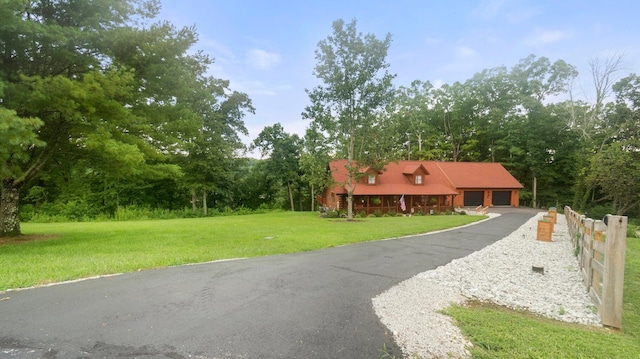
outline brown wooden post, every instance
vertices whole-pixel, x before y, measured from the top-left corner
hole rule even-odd
[[[617,328],[621,328],[622,322],[623,295],[626,240],[628,217],[622,216],[607,215],[605,219],[607,223],[607,228],[605,244],[606,246],[606,254],[603,283],[603,309],[601,313],[601,319],[603,325]]]

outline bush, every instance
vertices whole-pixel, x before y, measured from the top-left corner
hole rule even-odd
[[[19,216],[20,214],[20,221],[28,222],[28,221],[32,220],[32,219],[35,215],[36,214],[34,205],[30,204],[25,204],[27,205],[23,205],[20,209]]]
[[[611,214],[612,210],[611,206],[601,205],[597,205],[599,206],[594,206],[585,211],[585,215],[589,218],[591,218],[595,220],[602,220],[607,214]]]
[[[325,217],[328,218],[340,218],[340,211],[336,210],[331,210],[326,212],[325,213]]]

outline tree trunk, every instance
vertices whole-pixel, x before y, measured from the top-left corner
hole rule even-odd
[[[537,178],[534,174],[533,181],[533,205],[532,203],[533,208],[538,208],[537,199]]]
[[[287,183],[288,192],[289,196],[291,211],[295,211],[293,195],[291,185],[291,183]]]
[[[315,187],[312,183],[310,190],[311,194],[311,211],[315,211]]]
[[[195,189],[194,188],[191,192],[192,197],[191,201],[193,214],[197,212],[197,194]]]
[[[19,214],[19,193],[18,188],[14,187],[12,183],[8,181],[3,181],[0,196],[0,237],[18,236],[21,234]]]
[[[207,200],[207,191],[205,190],[203,190],[202,200],[203,202],[203,212],[204,216],[207,216],[208,211]]]

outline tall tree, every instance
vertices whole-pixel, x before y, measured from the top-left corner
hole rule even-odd
[[[226,192],[232,187],[228,184],[233,181],[233,159],[237,151],[244,147],[239,138],[238,133],[248,134],[242,119],[245,115],[245,111],[254,112],[249,97],[245,94],[230,90],[228,81],[224,81],[212,78],[206,78],[200,92],[194,89],[193,97],[190,101],[195,112],[203,118],[200,130],[191,138],[186,141],[185,147],[186,157],[180,154],[182,166],[185,175],[181,182],[192,192],[192,207],[196,211],[197,193],[201,194],[202,211],[207,215],[208,207],[207,197],[209,193]]]
[[[444,149],[443,151],[444,136],[435,123],[437,119],[437,115],[435,109],[435,90],[432,84],[427,81],[414,80],[409,87],[402,86],[398,88],[393,107],[393,115],[396,127],[399,136],[406,135],[407,145],[404,150],[408,153],[401,157],[409,159],[429,160],[442,159],[444,155]]]
[[[356,19],[347,24],[341,19],[333,22],[333,34],[320,42],[315,52],[317,64],[314,69],[314,75],[323,83],[311,90],[307,90],[311,104],[306,107],[302,117],[316,122],[320,131],[325,131],[336,146],[336,153],[345,153],[347,160],[348,179],[346,184],[347,192],[348,219],[353,219],[353,196],[361,166],[379,165],[385,163],[387,153],[374,148],[379,144],[389,145],[385,140],[375,141],[368,140],[370,136],[384,136],[377,127],[385,115],[385,110],[393,97],[392,75],[387,72],[389,66],[386,59],[392,36],[388,33],[382,41],[371,34],[364,35],[356,30]]]
[[[276,179],[279,184],[286,184],[290,207],[293,212],[295,209],[293,191],[294,184],[299,182],[299,166],[301,141],[297,134],[292,135],[285,132],[282,126],[278,122],[274,125],[265,127],[253,142],[251,148],[255,148],[259,149],[263,157],[268,157],[266,160],[266,168],[270,176]]]
[[[158,178],[178,176],[181,172],[178,167],[167,162],[169,154],[182,151],[186,140],[193,137],[202,126],[203,116],[194,109],[191,94],[204,86],[202,80],[212,60],[201,53],[189,54],[188,50],[198,40],[194,28],[177,29],[167,22],[149,24],[160,8],[158,0],[105,0],[98,2],[87,0],[34,1],[6,0],[0,9],[0,80],[4,85],[0,107],[16,112],[13,120],[21,122],[16,128],[31,128],[31,134],[25,137],[18,147],[20,155],[0,158],[3,206],[0,235],[16,235],[20,233],[17,211],[19,189],[53,169],[64,173],[80,163],[90,164],[93,171],[102,173],[105,180],[120,184],[133,178]]]
[[[327,166],[330,160],[330,148],[328,147],[327,140],[323,133],[318,131],[317,124],[313,123],[307,128],[303,143],[303,147],[300,159],[300,166],[303,173],[302,179],[308,183],[311,197],[311,211],[316,209],[315,199],[318,189],[320,191],[329,185],[331,177],[327,175]]]
[[[608,201],[611,205],[612,211],[619,215],[627,214],[640,209],[640,158],[640,77],[634,73],[615,83],[612,87],[616,100],[614,112],[608,114],[606,121],[610,137],[600,150],[591,157],[586,181],[598,189],[602,196],[595,201]]]

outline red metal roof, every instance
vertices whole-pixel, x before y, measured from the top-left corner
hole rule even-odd
[[[454,162],[414,161],[390,162],[377,176],[375,186],[359,182],[354,191],[354,195],[453,195],[458,194],[457,189],[467,188],[508,189],[519,189],[523,187],[500,163]],[[331,161],[329,165],[336,186],[333,191],[338,194],[348,193],[345,188],[347,179],[346,160]],[[420,167],[427,171],[422,180],[423,184],[419,185],[414,184],[412,174],[421,174]]]
[[[451,183],[457,188],[476,188],[499,189],[520,189],[524,187],[499,163],[469,162],[438,162],[437,164],[447,176]]]

